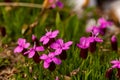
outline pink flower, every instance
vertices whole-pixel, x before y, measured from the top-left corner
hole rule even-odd
[[[113,23],[109,21],[108,21],[104,18],[99,18],[98,22],[98,26],[100,31],[100,34],[103,35],[106,33],[106,29],[112,25]]]
[[[48,43],[50,40],[50,39],[54,38],[58,35],[59,31],[57,30],[56,30],[52,32],[50,31],[45,34],[45,35],[40,38],[40,42],[43,42],[44,45]]]
[[[44,60],[44,68],[49,68],[49,67],[51,63],[52,62],[53,62],[58,65],[62,64],[61,63],[61,60],[56,57],[54,53],[55,52],[52,52],[48,54],[49,55],[43,54],[41,57],[40,55],[40,59]]]
[[[59,8],[63,8],[64,5],[63,4],[60,0],[49,0],[49,1],[52,5],[51,4],[51,8],[56,8],[57,5]]]
[[[120,61],[118,60],[112,60],[111,63],[112,65],[113,63],[112,68],[112,69],[117,68],[117,77],[119,77],[120,79]]]
[[[17,44],[18,42],[18,46],[14,49],[14,53],[19,53],[23,51],[23,49],[28,48],[30,45],[30,43],[26,43],[26,40],[22,38],[19,38]]]
[[[100,32],[100,31],[99,27],[96,27],[96,26],[92,28],[91,33],[92,31],[92,36],[98,36]]]
[[[115,60],[111,61],[111,64],[113,64],[112,68],[120,68],[120,61],[118,60]]]
[[[63,50],[68,50],[72,44],[74,42],[70,41],[67,42],[65,44],[62,39],[59,39],[57,40],[52,44],[49,46],[53,49],[55,49],[55,54],[57,55],[61,54]]]
[[[80,42],[76,45],[81,49],[80,53],[80,57],[84,59],[86,59],[88,55],[88,49],[90,45],[90,43],[89,39],[85,37],[81,37],[80,40]]]
[[[112,22],[108,21],[104,18],[99,18],[98,23],[100,28],[103,28],[101,29],[107,28],[107,27],[112,25]]]
[[[95,36],[95,38],[93,35],[92,37],[88,37],[88,39],[90,43],[93,42],[102,42],[104,41],[100,38]]]
[[[96,43],[99,42],[103,42],[103,40],[101,38],[94,36],[90,37],[88,37],[88,39],[90,43],[89,49],[91,53],[94,53],[96,50]]]
[[[109,21],[108,21],[104,18],[99,18],[97,24],[98,22],[98,25],[89,27],[86,29],[86,32],[92,32],[92,35],[96,35],[97,36],[99,34],[104,35],[106,32],[107,27],[110,27],[113,23]]]
[[[89,38],[83,37],[81,37],[80,40],[80,42],[76,45],[80,48],[85,49],[89,47],[90,43],[91,42],[87,39]]]
[[[44,51],[44,50],[43,46],[38,46],[34,45],[31,49],[30,47],[30,51],[29,49],[28,51],[24,53],[24,55],[28,54],[28,58],[31,58],[35,55],[36,51]]]

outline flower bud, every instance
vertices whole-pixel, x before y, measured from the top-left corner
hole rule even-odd
[[[118,49],[117,39],[115,35],[113,35],[111,39],[111,44],[112,50],[117,51]]]

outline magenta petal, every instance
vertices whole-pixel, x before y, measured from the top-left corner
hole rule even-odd
[[[87,39],[86,37],[81,37],[80,39],[80,43]]]
[[[21,45],[25,43],[27,41],[25,39],[21,38],[19,38],[18,41],[18,45]]]
[[[65,46],[61,49],[63,50],[67,50],[71,47]]]
[[[44,47],[42,46],[38,46],[40,47],[36,47],[36,51],[44,51]]]
[[[48,57],[49,57],[51,58],[55,56],[54,52],[50,52],[48,55]]]
[[[113,65],[112,68],[118,68],[118,65]]]
[[[71,41],[67,42],[66,41],[65,46],[71,46],[73,42]]]
[[[24,55],[28,54],[30,51],[28,51],[24,53]]]
[[[62,49],[58,49],[55,51],[55,55],[58,55],[62,53]]]
[[[30,51],[28,57],[28,58],[32,58],[35,54],[35,51]]]
[[[53,43],[49,46],[53,49],[58,49],[60,45],[57,43]]]
[[[58,35],[59,31],[57,30],[56,30],[52,32],[51,38],[54,38]]]
[[[45,60],[45,61],[49,63],[53,62],[52,61],[52,59],[50,57]]]
[[[55,64],[60,65],[61,64],[61,60],[55,57],[52,59]]]
[[[48,58],[49,57],[45,54],[42,54],[42,56],[40,56],[40,59],[44,60]]]
[[[48,43],[49,42],[49,38],[45,38],[43,42],[44,45]]]
[[[50,65],[51,64],[45,61],[44,62],[44,68],[48,68]]]
[[[68,50],[70,45],[72,45],[73,42],[71,41],[67,42],[66,42],[62,48],[62,49],[67,50]]]
[[[104,41],[100,38],[96,37],[95,40],[97,42],[102,42]]]
[[[120,68],[120,64],[118,64],[118,68]]]
[[[90,42],[94,42],[94,37],[88,37],[88,41]]]
[[[28,48],[30,45],[30,43],[26,43],[24,46],[24,48]]]
[[[63,45],[63,43],[64,43],[62,39],[59,39],[55,42],[61,45]]]
[[[40,39],[40,42],[43,42],[46,38],[46,36],[42,36]]]
[[[52,32],[50,31],[45,34],[47,36],[51,36]]]
[[[109,63],[116,64],[120,63],[120,61],[116,60],[114,60]]]
[[[18,53],[22,52],[23,48],[18,46],[14,49],[14,53]]]

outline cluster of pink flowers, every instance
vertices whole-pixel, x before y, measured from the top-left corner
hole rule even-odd
[[[112,22],[108,21],[104,18],[100,18],[98,21],[98,25],[95,25],[89,28],[87,28],[87,32],[90,32],[91,35],[88,37],[81,37],[79,43],[76,45],[81,49],[80,53],[80,57],[83,57],[81,58],[86,59],[88,54],[88,50],[92,53],[94,53],[96,50],[96,44],[99,43],[103,42],[103,39],[98,36],[100,35],[104,36],[106,32],[107,27],[110,27],[112,24]],[[112,48],[114,51],[117,51],[117,39],[115,35],[114,34],[111,38],[110,42],[111,40],[111,44]]]
[[[91,32],[92,35],[90,37],[86,38],[84,37],[80,38],[80,43],[78,45],[79,48],[81,48],[81,55],[80,56],[85,59],[87,57],[88,49],[93,53],[96,49],[96,43],[99,42],[103,42],[103,40],[97,36],[102,35],[103,37],[106,33],[106,30],[107,28],[112,26],[113,23],[109,21],[108,21],[104,18],[100,18],[98,21],[98,25],[92,26],[94,27],[87,28],[86,32],[87,30],[87,32]],[[115,60],[111,61],[111,63],[113,66],[107,70],[105,75],[108,79],[112,80],[113,73],[113,69],[117,69],[118,70],[117,73],[117,77],[120,78],[120,60]],[[118,50],[118,46],[117,37],[114,35],[112,35],[110,39],[111,45],[112,50],[117,52]]]
[[[79,43],[76,45],[81,49],[80,53],[80,57],[83,57],[81,58],[86,59],[88,54],[88,50],[90,50],[91,53],[94,53],[96,49],[96,43],[99,42],[103,42],[103,40],[97,36],[90,36],[88,37],[81,37]]]
[[[67,55],[66,51],[70,49],[70,47],[73,43],[72,41],[64,42],[64,40],[60,38],[57,38],[57,36],[59,33],[59,31],[57,30],[54,31],[49,31],[39,39],[34,35],[32,35],[32,45],[30,45],[30,43],[25,40],[27,39],[19,38],[18,41],[18,46],[14,49],[14,53],[21,53],[25,56],[28,56],[28,58],[33,58],[33,59],[36,63],[40,63],[38,62],[43,61],[43,66],[45,69],[49,69],[50,71],[54,71],[56,67],[56,65],[60,65],[63,59],[64,61],[67,57]],[[96,48],[97,43],[99,43],[103,42],[103,39],[99,37],[100,33],[102,36],[105,35],[105,32],[108,26],[109,26],[113,23],[108,21],[103,18],[101,18],[98,20],[98,24],[100,25],[96,26],[96,25],[92,27],[89,31],[91,35],[87,37],[81,37],[78,44],[77,45],[78,48],[80,48],[80,57],[84,59],[86,59],[88,55],[88,51],[91,51],[89,52],[93,53],[95,52],[97,47]],[[114,65],[106,71],[106,76],[107,78],[111,78],[112,73],[114,68],[117,68],[118,70],[117,76],[120,77],[120,61],[118,60],[114,60],[110,62]],[[117,51],[118,49],[117,41],[117,37],[114,35],[113,34],[110,40],[112,49],[112,50]],[[58,78],[59,77],[55,78],[58,79]]]
[[[30,43],[26,42],[26,39],[20,38],[19,37],[17,44],[18,42],[18,46],[14,49],[14,53],[21,53],[26,56],[28,56],[28,58],[33,58],[33,60],[37,63],[38,63],[42,60],[43,60],[43,64],[44,68],[46,68],[47,70],[47,68],[52,71],[56,68],[56,65],[60,65],[62,61],[60,60],[65,60],[67,56],[66,51],[67,50],[69,49],[73,42],[71,41],[70,41],[63,43],[65,42],[61,39],[58,39],[56,38],[59,32],[60,31],[56,30],[54,31],[50,31],[48,32],[43,36],[39,39],[36,39],[38,38],[34,35],[32,35],[33,46],[32,44],[30,47]],[[39,44],[42,43],[42,45]]]
[[[111,27],[113,23],[111,21],[107,21],[106,19],[102,17],[103,18],[99,18],[96,25],[88,27],[87,29],[86,27],[86,32],[92,32],[92,34],[98,34],[96,33],[103,35],[105,35],[106,31],[107,28]]]

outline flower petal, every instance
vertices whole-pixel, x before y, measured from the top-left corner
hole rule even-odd
[[[118,68],[118,65],[113,65],[112,68]]]
[[[18,46],[14,49],[14,53],[18,53],[22,52],[23,48],[19,46]]]
[[[45,38],[43,42],[44,45],[48,43],[49,42],[49,38]]]
[[[66,50],[70,48],[68,47],[71,46],[73,42],[71,41],[67,42],[66,42],[62,48],[62,49]]]
[[[95,40],[97,42],[102,42],[104,41],[100,38],[96,37]]]
[[[65,43],[65,46],[70,46],[74,43],[71,41],[69,41]]]
[[[94,42],[94,40],[95,42],[94,37],[88,37],[88,41],[90,42]]]
[[[28,48],[30,45],[30,43],[25,43],[24,46],[24,48]]]
[[[39,41],[42,42],[45,40],[46,36],[42,36]]]
[[[35,50],[34,52],[33,50],[29,52],[28,57],[28,58],[32,58],[35,54]]]
[[[52,59],[52,60],[55,64],[60,65],[61,64],[61,60],[55,57],[53,58]]]
[[[80,39],[80,43],[87,39],[86,37],[81,37]]]
[[[50,38],[54,38],[58,35],[59,31],[58,30],[54,30],[56,31],[53,31],[51,36],[50,37]]]
[[[56,43],[53,43],[49,46],[53,49],[58,49],[60,45],[59,44],[55,42]]]
[[[116,60],[114,60],[109,63],[113,64],[117,64],[120,63],[120,61]]]
[[[45,34],[45,35],[50,37],[52,33],[51,31],[50,31]]]
[[[18,42],[18,46],[19,45],[25,44],[26,40],[22,38],[19,38],[17,44]]]
[[[50,52],[48,55],[49,58],[53,58],[55,55],[55,53],[54,52]]]
[[[62,49],[58,49],[55,51],[55,55],[58,55],[62,53]]]
[[[24,51],[24,55],[28,54],[30,51],[29,50],[25,52]]]
[[[120,64],[118,64],[118,68],[120,68]]]
[[[58,39],[57,41],[56,39],[56,43],[61,44],[59,45],[63,45],[63,43],[64,43],[62,39]]]
[[[49,57],[45,54],[42,54],[42,56],[40,56],[40,59],[44,60],[48,58]]]
[[[44,62],[44,68],[48,68],[50,65],[51,64],[45,61]]]
[[[44,51],[44,47],[42,46],[38,46],[40,47],[36,47],[36,51]]]

